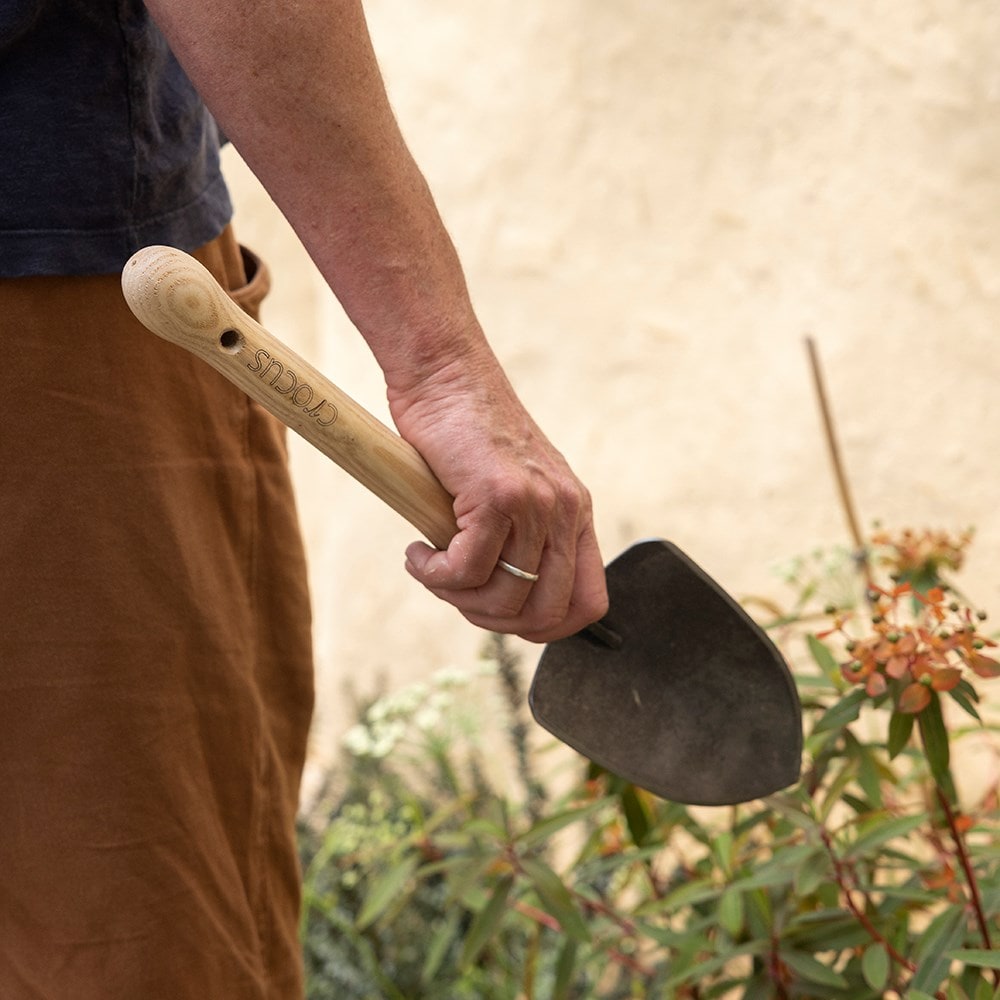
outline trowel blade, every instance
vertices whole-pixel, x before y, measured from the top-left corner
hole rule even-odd
[[[801,706],[788,665],[762,630],[720,586],[670,541],[652,540],[633,545],[607,567],[610,608],[598,627],[549,644],[543,652],[528,696],[535,719],[555,736],[607,770],[666,799],[689,804],[722,805],[754,800],[798,781],[802,746]]]

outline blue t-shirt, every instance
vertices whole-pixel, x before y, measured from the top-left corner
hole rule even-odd
[[[140,0],[0,0],[0,277],[45,274],[93,274],[118,272],[135,249],[161,243],[190,251],[215,238],[229,221],[233,210],[219,166],[219,131]]]

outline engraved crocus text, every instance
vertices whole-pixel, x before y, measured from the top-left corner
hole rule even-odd
[[[336,406],[324,398],[316,402],[317,392],[306,382],[301,380],[291,368],[274,358],[265,349],[258,349],[247,366],[249,371],[257,375],[262,381],[266,381],[280,394],[288,397],[293,404],[307,415],[315,419],[320,426],[330,426],[337,420],[338,414]]]

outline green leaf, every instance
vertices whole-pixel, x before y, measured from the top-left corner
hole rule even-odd
[[[965,964],[985,968],[1000,969],[1000,950],[970,949],[959,949],[948,953],[947,957]]]
[[[462,912],[457,909],[453,909],[446,919],[442,921],[432,937],[429,944],[421,973],[421,982],[425,985],[433,981],[451,945],[458,937]]]
[[[840,675],[839,664],[828,646],[812,633],[806,636],[809,650],[814,660],[823,672],[831,679],[839,679]]]
[[[506,910],[507,899],[514,883],[513,876],[508,875],[500,879],[492,895],[487,903],[476,915],[467,933],[460,961],[461,968],[465,968],[475,960],[492,936]]]
[[[794,871],[793,881],[796,897],[803,898],[809,896],[828,879],[831,866],[831,859],[826,849],[815,849],[804,861],[797,865]]]
[[[849,983],[844,977],[806,952],[779,950],[781,960],[794,972],[803,979],[809,982],[843,989],[848,987]]]
[[[621,804],[626,820],[627,826],[634,844],[640,847],[645,844],[650,832],[652,824],[649,811],[639,795],[634,785],[628,785],[621,793]]]
[[[943,784],[950,781],[949,769],[950,759],[950,751],[948,735],[943,718],[940,699],[937,693],[932,691],[930,703],[918,716],[918,723],[925,754],[933,776],[938,783]]]
[[[815,911],[795,918],[785,926],[785,939],[799,950],[811,952],[857,948],[871,941],[868,935],[852,916],[846,916],[843,910],[831,908],[827,910]]]
[[[866,982],[876,991],[881,991],[888,981],[890,970],[890,958],[884,946],[878,943],[874,943],[865,950],[862,959],[862,974]]]
[[[848,758],[844,760],[842,767],[836,772],[836,776],[825,781],[824,799],[818,813],[821,820],[826,822],[833,810],[841,801],[845,789],[855,779],[857,770],[857,761]]]
[[[867,696],[863,688],[857,688],[828,709],[818,721],[812,731],[813,735],[843,728],[858,718],[861,707]]]
[[[709,958],[686,965],[671,975],[664,985],[667,990],[681,983],[695,982],[714,974],[740,956],[765,954],[770,949],[770,943],[765,941],[747,943],[728,949]],[[674,961],[672,968],[677,969],[679,964]],[[667,997],[673,993],[665,993]]]
[[[895,711],[890,716],[887,745],[888,753],[890,760],[895,758],[906,746],[909,741],[912,731],[914,722],[914,715]]]
[[[428,878],[440,872],[446,876],[447,901],[465,903],[470,898],[475,899],[477,895],[488,882],[486,873],[495,860],[495,855],[484,854],[446,859],[442,862],[433,862],[421,868],[417,875],[422,878]]]
[[[419,858],[416,854],[408,856],[401,862],[387,869],[382,875],[375,879],[358,916],[356,924],[359,929],[364,929],[376,921],[393,903],[398,902],[400,895],[413,876],[420,862]]]
[[[782,864],[780,859],[768,863],[752,874],[738,879],[731,883],[729,887],[743,891],[787,885],[793,880],[794,872],[790,865]]]
[[[913,815],[891,818],[888,813],[879,814],[864,824],[864,832],[848,845],[844,855],[845,859],[869,857],[875,849],[892,840],[905,837],[927,821],[927,815],[924,811]]]
[[[577,941],[586,942],[590,939],[590,931],[574,902],[568,889],[557,874],[545,864],[537,859],[522,859],[521,865],[547,911],[558,920],[564,933]]]
[[[992,986],[987,980],[983,979],[977,985],[973,1000],[996,1000],[996,996]]]
[[[728,877],[732,871],[735,840],[732,832],[728,830],[723,830],[715,836],[712,842],[712,852],[724,874]]]
[[[761,939],[770,938],[774,925],[774,912],[770,893],[761,889],[748,892],[745,897],[745,915],[746,927],[745,934],[754,939]]]
[[[917,971],[910,983],[912,997],[912,990],[923,990],[932,994],[937,991],[948,973],[950,961],[946,953],[960,944],[965,932],[965,913],[961,907],[950,907],[933,919],[915,943],[912,956],[917,965]]]
[[[773,1000],[774,994],[774,984],[766,971],[762,971],[747,982],[746,987],[742,995],[742,1000]]]
[[[676,931],[666,927],[640,920],[635,923],[641,936],[670,949],[675,949],[686,943],[688,939],[687,935],[682,931]]]
[[[860,747],[859,752],[859,759],[858,782],[867,797],[872,808],[881,809],[883,805],[880,768],[873,752],[867,747]]]
[[[648,902],[640,906],[640,912],[647,914],[658,912],[673,913],[684,907],[693,905],[713,899],[720,895],[720,889],[709,879],[703,878],[684,882],[677,888],[661,899]]]
[[[744,914],[743,895],[739,890],[727,889],[720,898],[718,909],[718,920],[721,927],[734,939],[738,936],[743,926],[744,920]]]
[[[963,679],[955,688],[948,692],[950,696],[965,712],[978,721],[982,723],[982,719],[975,707],[975,703],[979,702],[979,697],[974,687],[967,681]]]
[[[527,846],[542,842],[569,825],[587,818],[594,813],[607,806],[608,799],[599,799],[582,807],[567,810],[547,817],[536,823],[515,839],[520,846]]]
[[[935,1000],[934,995],[912,988],[907,991],[907,996],[908,1000]]]
[[[578,944],[574,939],[567,939],[560,950],[556,965],[556,972],[552,995],[552,1000],[570,1000],[573,983],[573,973],[575,968]]]

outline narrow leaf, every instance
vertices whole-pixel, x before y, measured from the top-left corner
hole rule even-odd
[[[410,855],[400,863],[390,868],[375,880],[366,898],[356,922],[358,928],[363,929],[376,921],[392,903],[396,902],[419,865],[419,858],[415,855]]]
[[[943,717],[940,700],[937,694],[928,692],[931,696],[927,707],[918,718],[922,743],[932,774],[939,783],[946,783],[949,778],[950,749],[948,736]]]
[[[635,845],[640,847],[645,844],[650,832],[652,824],[648,809],[634,785],[628,785],[621,793],[621,803],[629,832]]]
[[[848,981],[838,973],[809,954],[803,952],[782,950],[780,954],[781,960],[796,974],[809,982],[843,989],[848,987]]]
[[[831,864],[829,855],[825,849],[817,849],[804,861],[794,869],[793,883],[797,897],[807,897],[828,880]]]
[[[506,910],[507,900],[514,882],[513,876],[506,876],[500,880],[487,904],[477,913],[467,934],[460,961],[461,968],[465,968],[475,960],[492,936]]]
[[[738,936],[743,926],[744,917],[743,894],[737,890],[727,889],[719,900],[718,915],[719,924],[733,939]]]
[[[825,783],[824,799],[818,815],[822,822],[826,822],[832,812],[842,800],[843,794],[847,787],[855,780],[857,769],[857,760],[848,758],[834,776],[828,777]]]
[[[542,862],[536,859],[523,859],[521,863],[525,873],[531,881],[543,905],[559,922],[564,932],[573,939],[582,942],[588,941],[590,937],[589,929],[576,906],[569,891],[557,874]]]
[[[904,837],[923,824],[927,818],[926,813],[921,812],[913,815],[891,818],[880,819],[867,825],[864,833],[860,835],[848,847],[845,853],[845,858],[853,858],[870,856],[874,849],[892,840]]]
[[[720,893],[718,887],[709,879],[695,879],[684,883],[661,899],[643,905],[642,910],[646,913],[660,912],[673,913],[683,907],[694,905],[717,897]]]
[[[433,981],[452,943],[457,939],[462,913],[459,909],[453,909],[435,932],[429,944],[421,973],[421,982],[425,985]]]
[[[672,967],[676,970],[664,984],[666,991],[662,996],[673,996],[671,989],[682,983],[688,984],[711,976],[740,956],[747,955],[761,955],[769,950],[769,942],[759,941],[743,944],[692,964],[687,963],[679,969],[676,958]]]
[[[970,949],[959,949],[948,953],[947,957],[961,962],[967,965],[1000,970],[1000,950]]]
[[[968,682],[963,680],[957,687],[948,692],[950,696],[966,713],[979,722],[983,721],[975,706],[975,702],[978,701],[978,696],[974,688]]]
[[[912,715],[897,711],[894,711],[890,717],[887,746],[890,760],[895,758],[905,747],[909,741],[913,729],[914,719]]]
[[[553,1000],[570,1000],[578,946],[577,941],[568,938],[561,949],[557,960],[555,981],[552,994]]]
[[[859,758],[858,782],[868,799],[871,806],[877,809],[882,809],[883,803],[880,769],[874,754],[867,748],[862,748]]]
[[[732,872],[733,862],[733,856],[735,841],[732,832],[728,830],[723,830],[712,841],[712,852],[724,873],[728,876]]]
[[[913,949],[913,957],[917,964],[917,971],[911,982],[909,996],[913,996],[915,991],[922,990],[932,994],[937,991],[948,973],[950,961],[946,954],[962,941],[965,931],[965,913],[961,907],[949,907],[931,921],[918,939]]]
[[[834,678],[839,676],[839,666],[830,648],[812,633],[806,636],[809,650],[815,662],[828,677]]]
[[[604,799],[599,799],[582,807],[570,809],[547,817],[536,823],[521,835],[516,838],[518,844],[525,846],[531,845],[544,841],[567,826],[584,819],[600,809],[605,808],[608,800]]]
[[[867,696],[863,689],[855,689],[827,710],[816,724],[812,732],[816,734],[841,728],[856,720],[860,713],[861,706]]]

